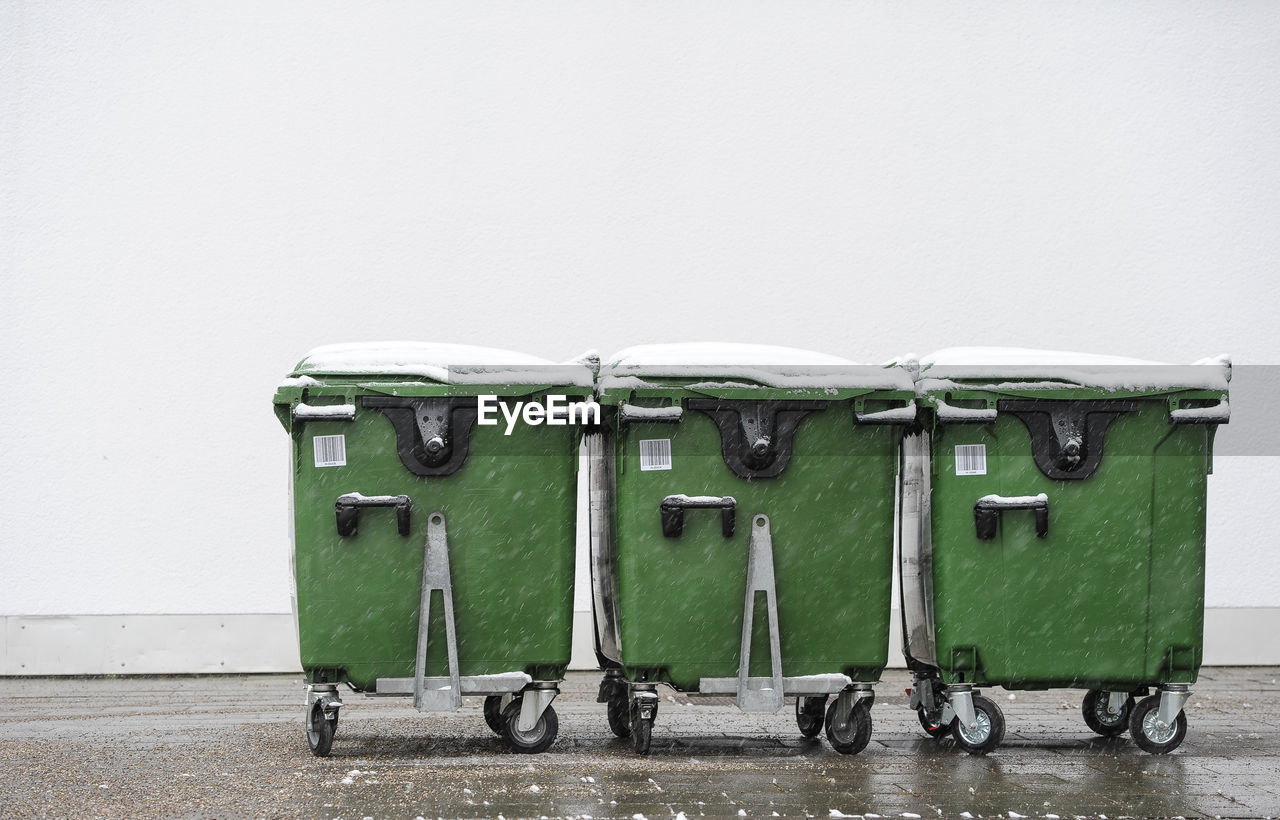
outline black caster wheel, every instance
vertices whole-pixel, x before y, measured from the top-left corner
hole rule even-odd
[[[502,735],[503,730],[502,705],[503,695],[491,695],[485,697],[484,702],[483,711],[485,723],[495,734]]]
[[[610,729],[615,736],[624,739],[632,736],[632,731],[630,713],[630,706],[624,690],[622,694],[611,696],[607,704],[607,716]]]
[[[1005,721],[1001,710],[992,700],[975,694],[972,699],[975,712],[977,717],[976,726],[971,729],[964,727],[958,716],[952,723],[952,733],[957,745],[972,755],[985,755],[999,746],[1003,738],[1005,727]]]
[[[524,732],[519,729],[519,722],[523,698],[515,697],[502,712],[502,727],[501,736],[509,748],[516,753],[531,754],[543,752],[553,744],[558,732],[558,718],[554,709],[549,705],[531,730]]]
[[[632,701],[630,708],[630,727],[634,750],[640,755],[647,755],[650,749],[653,726],[656,720],[657,710],[656,701],[652,706],[651,716],[646,718],[640,715],[639,701]]]
[[[811,738],[818,736],[823,728],[823,718],[827,701],[827,695],[810,697],[797,697],[796,702],[796,719],[799,730],[804,737]]]
[[[1095,733],[1104,737],[1113,737],[1123,734],[1128,728],[1129,718],[1135,702],[1132,696],[1126,699],[1119,712],[1109,712],[1109,691],[1096,689],[1087,691],[1082,703],[1082,712],[1085,723]]]
[[[939,740],[947,736],[951,733],[954,720],[946,723],[939,723],[931,720],[924,709],[918,709],[917,713],[920,724],[925,733],[930,737]]]
[[[1184,740],[1187,729],[1185,713],[1180,711],[1172,725],[1167,726],[1161,725],[1158,719],[1158,709],[1161,695],[1156,694],[1145,698],[1137,702],[1129,717],[1129,729],[1132,739],[1141,749],[1152,754],[1166,754],[1177,748]]]
[[[323,701],[316,701],[311,707],[308,713],[306,734],[309,747],[315,757],[329,757],[338,720],[336,712],[332,718],[326,717]]]
[[[843,754],[857,754],[867,746],[872,732],[872,725],[869,706],[863,698],[856,701],[851,708],[847,722],[842,726],[837,725],[836,712],[839,702],[839,698],[832,701],[826,712],[826,735],[833,748]]]

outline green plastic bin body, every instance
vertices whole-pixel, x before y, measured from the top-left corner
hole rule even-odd
[[[378,679],[411,679],[415,668],[428,515],[444,514],[456,633],[457,664],[462,677],[524,672],[535,680],[560,680],[570,657],[573,596],[577,454],[580,426],[516,423],[508,436],[502,412],[494,409],[498,425],[472,425],[464,459],[452,474],[416,475],[403,462],[396,428],[377,402],[451,399],[459,408],[474,408],[480,395],[496,396],[491,406],[543,400],[550,394],[577,400],[589,399],[591,374],[585,368],[464,366],[487,351],[424,346],[386,355],[346,356],[324,348],[303,360],[275,396],[277,415],[291,434],[296,604],[302,666],[310,682],[349,682],[361,690],[375,691]],[[352,493],[381,498],[408,497],[412,503],[407,532],[402,534],[394,507],[359,509],[356,533],[341,536],[334,502]],[[442,592],[431,601],[426,676],[449,676]],[[333,456],[340,435],[345,465],[320,467],[321,453]],[[453,367],[436,367],[432,362],[444,358]]]
[[[886,663],[891,600],[894,470],[902,420],[915,415],[909,378],[902,371],[873,368],[816,370],[789,378],[768,372],[742,376],[729,367],[692,366],[673,370],[630,365],[624,352],[621,364],[602,369],[602,391],[613,504],[606,543],[611,551],[611,594],[597,600],[597,630],[614,635],[604,653],[631,682],[662,682],[684,691],[703,691],[705,680],[739,678],[748,580],[749,546],[753,527],[767,526],[771,540],[782,676],[789,677],[844,674],[854,681],[876,681]],[[779,474],[769,477],[737,475],[725,459],[722,431],[712,414],[698,407],[749,407],[755,402],[802,402],[809,408],[790,436],[790,460]],[[686,509],[679,537],[665,535],[661,507],[666,497],[681,496],[734,499],[734,529],[727,537],[721,509]],[[754,592],[748,676],[770,677],[772,656],[766,592]],[[665,469],[645,469],[641,452],[670,453]],[[854,416],[895,415],[898,423],[858,422]],[[600,607],[610,609],[601,628]],[[823,386],[851,381],[861,386]]]
[[[1062,687],[1128,691],[1143,685],[1195,682],[1202,657],[1205,560],[1206,485],[1216,424],[1226,420],[1226,380],[1221,367],[1168,368],[1116,365],[1085,372],[1047,367],[1033,374],[1017,367],[1009,378],[997,367],[985,379],[969,367],[965,377],[948,378],[944,367],[923,370],[920,397],[928,446],[929,530],[932,552],[932,604],[936,646],[922,647],[948,684],[964,682],[1018,689]],[[1040,533],[1034,508],[1005,508],[987,516],[995,531],[980,537],[980,499],[991,496],[1031,502],[1042,493],[1047,509],[1046,532]],[[1074,454],[1066,449],[1079,431]],[[906,624],[907,637],[922,634]]]

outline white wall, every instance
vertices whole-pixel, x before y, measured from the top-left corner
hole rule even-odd
[[[0,379],[4,394],[0,615],[277,613],[289,611],[286,439],[269,408],[274,384],[310,346],[337,341],[406,338],[488,344],[553,357],[650,341],[714,338],[791,344],[873,361],[958,343],[1068,348],[1177,361],[1230,351],[1239,365],[1280,365],[1275,264],[1280,255],[1280,7],[1273,3],[956,4],[585,2],[539,3],[0,3]],[[1264,447],[1265,412],[1253,427],[1222,432],[1230,451],[1213,478],[1207,601],[1214,607],[1280,607],[1274,436]],[[1260,368],[1253,397],[1272,406],[1280,395]]]

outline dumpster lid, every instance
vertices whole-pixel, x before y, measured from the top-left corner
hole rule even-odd
[[[559,363],[515,351],[458,344],[415,342],[367,342],[320,346],[310,351],[294,368],[285,384],[297,384],[317,376],[418,376],[435,382],[457,384],[568,384],[590,388],[594,380],[585,355],[576,362]]]
[[[920,389],[938,389],[956,385],[962,380],[965,387],[981,386],[1023,390],[1040,388],[1049,389],[1076,386],[1113,390],[1146,391],[1178,389],[1226,390],[1231,376],[1231,359],[1225,355],[1202,359],[1187,366],[1109,355],[1063,351],[997,347],[955,347],[939,350],[920,359]]]
[[[914,387],[910,374],[901,367],[860,364],[844,358],[802,349],[770,345],[716,342],[641,345],[627,348],[606,358],[601,368],[601,388],[646,386],[645,377],[699,379],[721,385],[782,387],[857,388],[910,390]]]

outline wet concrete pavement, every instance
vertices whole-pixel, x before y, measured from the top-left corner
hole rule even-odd
[[[7,817],[339,817],[343,818],[520,817],[663,818],[684,817],[966,817],[984,818],[1263,817],[1280,815],[1280,668],[1205,669],[1187,708],[1190,729],[1180,750],[1161,758],[1143,753],[1125,736],[1105,740],[1091,734],[1080,717],[1080,691],[1010,693],[988,690],[1006,712],[1005,745],[984,759],[923,736],[902,692],[909,682],[903,671],[889,670],[877,690],[872,742],[859,756],[837,755],[824,740],[802,739],[789,708],[775,715],[744,715],[727,699],[689,699],[664,689],[650,756],[640,757],[607,729],[603,706],[594,702],[599,674],[573,673],[555,703],[561,734],[549,752],[531,757],[509,753],[483,723],[479,699],[468,699],[458,713],[418,715],[405,698],[370,698],[348,693],[331,758],[317,760],[308,753],[302,727],[302,682],[298,675],[96,679],[0,679],[0,815]]]

